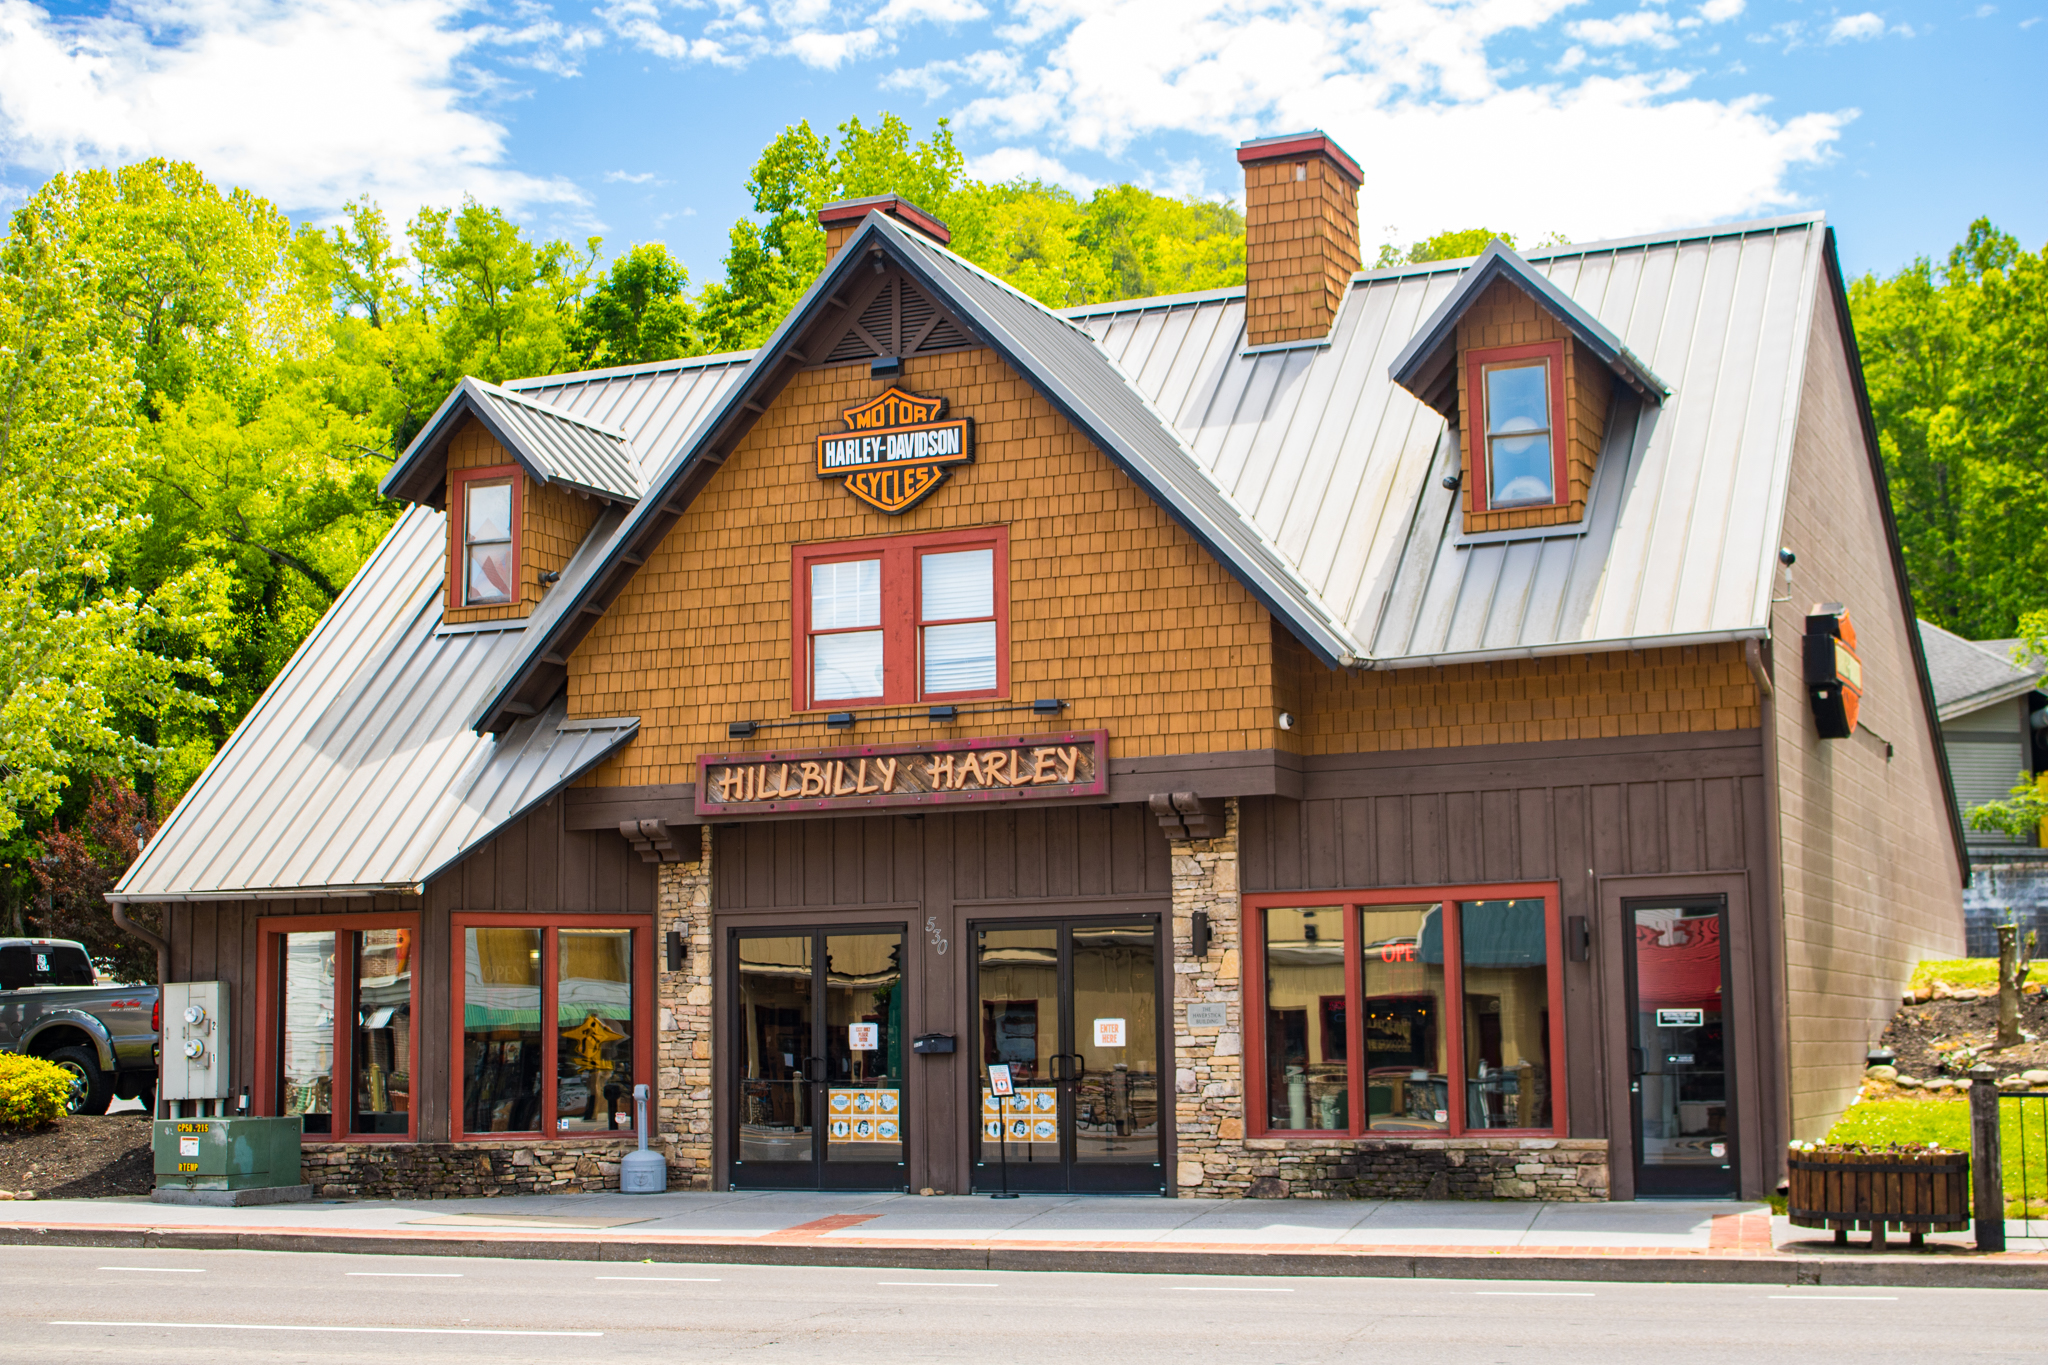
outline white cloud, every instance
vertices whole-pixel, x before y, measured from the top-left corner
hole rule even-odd
[[[1034,147],[1005,146],[970,158],[965,169],[970,177],[991,184],[1003,183],[1020,177],[1062,185],[1079,194],[1090,194],[1102,183],[1075,171]]]
[[[922,22],[950,25],[978,21],[988,17],[988,10],[977,0],[889,0],[873,15],[872,22],[879,27],[891,30]]]
[[[604,172],[603,180],[608,183],[646,184],[656,180],[654,172],[630,173],[622,170]]]
[[[1741,15],[1746,7],[1745,0],[1707,0],[1698,9],[1699,17],[1710,23],[1719,23],[1731,20]]]
[[[59,18],[28,0],[0,0],[0,160],[45,171],[159,155],[196,161],[217,183],[247,187],[289,209],[331,209],[365,192],[400,213],[422,203],[450,204],[466,193],[513,210],[544,203],[582,203],[583,192],[564,179],[529,176],[507,165],[505,126],[473,110],[476,80],[466,63],[484,45],[521,41],[511,30],[462,26],[462,0],[136,0],[99,18]]]
[[[1582,42],[1597,47],[1617,47],[1639,43],[1645,43],[1665,50],[1677,46],[1677,40],[1673,35],[1673,22],[1667,13],[1644,8],[1609,19],[1590,19],[1573,22],[1567,26],[1567,33]]]
[[[1881,36],[1885,30],[1885,21],[1874,12],[1866,12],[1838,18],[1828,30],[1827,40],[1830,44],[1848,41],[1867,41]]]
[[[1487,52],[1489,40],[1557,21],[1570,0],[1386,0],[1369,8],[1319,0],[1022,0],[1017,25],[1045,31],[1050,50],[1007,86],[992,88],[957,111],[964,127],[1016,143],[1120,155],[1138,138],[1188,132],[1227,143],[1275,130],[1328,128],[1365,166],[1365,221],[1396,219],[1418,234],[1477,221],[1533,233],[1559,229],[1578,239],[1717,220],[1796,204],[1788,179],[1794,169],[1824,160],[1855,111],[1811,112],[1776,120],[1761,95],[1725,100],[1688,95],[1689,72],[1661,71],[1515,84]],[[1558,157],[1552,148],[1600,146],[1599,158]],[[1445,174],[1449,162],[1478,173]]]

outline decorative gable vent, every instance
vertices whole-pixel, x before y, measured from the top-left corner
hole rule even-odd
[[[883,357],[928,354],[965,348],[972,344],[962,328],[939,308],[934,300],[900,274],[888,280],[823,359],[823,364],[841,364]]]

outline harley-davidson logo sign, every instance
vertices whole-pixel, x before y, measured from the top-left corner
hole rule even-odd
[[[971,419],[943,420],[947,400],[917,396],[892,386],[880,396],[841,412],[847,431],[817,437],[817,471],[819,478],[843,478],[848,492],[889,515],[900,514],[930,494],[948,476],[949,467],[973,460]]]

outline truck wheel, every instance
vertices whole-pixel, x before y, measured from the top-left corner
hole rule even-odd
[[[108,1076],[98,1067],[96,1055],[89,1048],[75,1046],[57,1049],[47,1059],[76,1078],[69,1110],[75,1114],[101,1115],[107,1112],[112,1099],[112,1089]]]

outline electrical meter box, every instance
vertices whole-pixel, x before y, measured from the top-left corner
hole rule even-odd
[[[228,987],[222,982],[166,983],[162,988],[161,1078],[158,1095],[166,1101],[224,1099],[230,1094]]]

